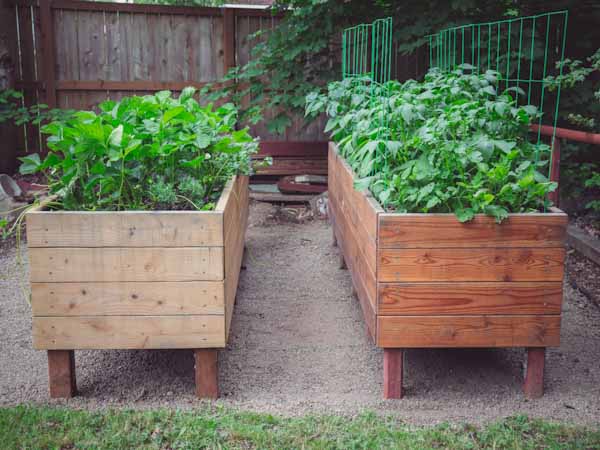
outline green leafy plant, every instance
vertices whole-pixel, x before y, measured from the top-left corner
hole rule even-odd
[[[584,61],[567,59],[563,63],[563,74],[557,77],[563,87],[570,96],[571,101],[567,103],[564,114],[563,121],[565,125],[598,133],[600,129],[600,82],[592,75],[600,70],[600,49],[598,49]],[[600,212],[600,159],[598,155],[598,146],[574,142],[568,142],[562,147],[561,176],[561,183],[564,188],[563,192],[569,197],[591,199],[582,203],[583,210],[587,210],[598,216]],[[549,77],[550,81],[554,81],[554,77]]]
[[[194,98],[195,88],[187,87],[177,99],[168,90],[144,97],[134,96],[125,98],[119,102],[107,101],[99,105],[100,113],[85,111],[76,112],[65,120],[53,122],[44,126],[42,132],[49,135],[47,141],[50,152],[43,161],[35,154],[21,158],[21,174],[44,172],[48,177],[51,193],[58,195],[57,207],[69,210],[101,210],[212,209],[227,180],[234,174],[249,174],[251,170],[251,154],[256,152],[259,143],[248,134],[247,129],[236,130],[237,111],[233,105],[227,104],[216,108],[211,104],[202,107]]]
[[[368,79],[349,78],[339,82],[330,83],[327,95],[315,93],[308,96],[306,111],[308,116],[325,110],[330,118],[326,128],[357,175],[357,188],[369,188],[374,195],[386,208],[399,212],[452,212],[463,222],[472,219],[477,212],[491,215],[500,223],[510,213],[545,210],[551,205],[546,195],[557,187],[539,170],[547,170],[549,147],[544,144],[533,144],[528,139],[529,125],[541,115],[533,105],[517,105],[510,90],[497,92],[499,73],[491,70],[482,75],[471,73],[473,67],[465,65],[450,74],[431,69],[422,83],[412,80],[402,83],[391,81],[382,86],[371,84]]]
[[[29,123],[36,125],[49,121],[64,120],[74,113],[74,110],[62,109],[48,109],[48,106],[44,104],[35,104],[28,107],[23,105],[23,95],[21,92],[11,89],[0,90],[0,123],[7,122],[13,122],[15,125],[20,126]]]

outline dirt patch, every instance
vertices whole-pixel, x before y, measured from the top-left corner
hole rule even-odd
[[[600,310],[566,282],[561,348],[549,350],[547,358],[546,394],[541,400],[526,401],[521,392],[524,351],[519,349],[473,350],[411,350],[407,352],[405,380],[407,395],[403,400],[382,401],[382,352],[368,340],[358,301],[352,298],[349,272],[338,269],[338,249],[331,247],[331,230],[325,221],[313,220],[300,224],[282,223],[270,205],[253,203],[247,236],[247,252],[241,277],[229,346],[219,354],[220,385],[223,397],[217,403],[237,408],[287,415],[314,413],[335,413],[353,415],[365,410],[394,415],[411,423],[428,424],[444,421],[484,422],[519,413],[584,424],[598,423],[600,415]],[[122,407],[145,408],[155,407],[192,408],[200,403],[193,395],[193,359],[190,351],[76,351],[77,377],[81,395],[73,400],[48,402],[45,353],[31,349],[30,309],[22,294],[21,287],[27,278],[27,266],[17,266],[15,248],[10,248],[0,256],[0,403],[5,405],[26,402],[60,404],[85,408]]]

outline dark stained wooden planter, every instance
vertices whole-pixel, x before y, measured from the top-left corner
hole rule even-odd
[[[194,351],[196,367],[196,390],[198,397],[218,397],[217,362],[217,349],[225,347],[228,339],[244,247],[244,241],[248,212],[248,176],[235,176],[228,182],[214,211],[130,211],[114,212],[32,211],[27,214],[27,232],[30,266],[33,348],[48,350],[49,385],[51,397],[70,397],[76,393],[74,349],[190,349]]]
[[[410,214],[386,213],[371,194],[354,190],[354,173],[338,153],[335,144],[329,144],[329,211],[333,226],[334,242],[339,245],[343,258],[340,264],[350,270],[354,290],[359,298],[369,333],[377,346],[384,348],[384,397],[389,398],[402,398],[402,380],[403,348],[497,347],[525,347],[529,352],[524,388],[527,397],[540,397],[543,393],[544,348],[559,345],[567,215],[556,209],[549,213],[512,214],[500,225],[491,218],[480,214],[468,223],[460,223],[453,214]]]

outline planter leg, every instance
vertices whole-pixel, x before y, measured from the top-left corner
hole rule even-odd
[[[347,269],[347,267],[345,259],[343,254],[340,250],[339,261],[339,268],[343,270]]]
[[[51,398],[70,398],[77,394],[76,384],[74,350],[47,350],[48,362],[49,384],[49,392]]]
[[[335,227],[332,222],[332,246],[337,248],[338,244],[337,238],[335,232]]]
[[[401,399],[403,396],[402,380],[403,382],[403,350],[394,348],[384,348],[384,362],[383,366],[384,388],[384,399]]]
[[[217,355],[217,349],[194,349],[195,363],[195,371],[196,395],[200,398],[207,398],[214,399],[218,398],[218,378]]]
[[[523,389],[526,398],[533,399],[539,398],[543,396],[544,389],[543,387],[545,358],[545,347],[533,347],[527,349],[527,365]]]
[[[357,291],[355,287],[354,288],[354,284],[352,284],[351,291],[351,296],[355,299],[359,298],[358,297]]]

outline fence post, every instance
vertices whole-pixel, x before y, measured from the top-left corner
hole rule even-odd
[[[232,8],[223,8],[223,35],[224,57],[224,75],[232,68],[235,67],[235,10]]]
[[[52,5],[51,4],[52,0],[39,0],[40,15],[41,37],[43,65],[43,69],[45,85],[46,103],[50,109],[57,107],[56,92],[55,65],[55,53]]]

